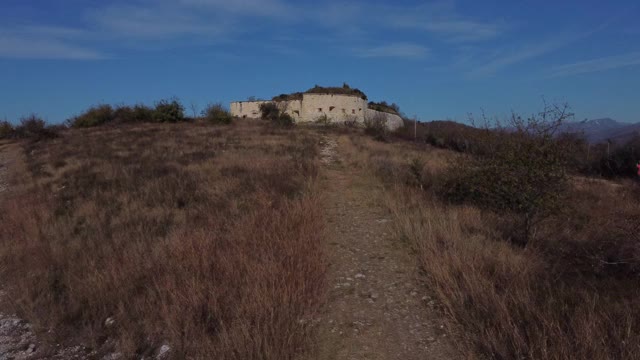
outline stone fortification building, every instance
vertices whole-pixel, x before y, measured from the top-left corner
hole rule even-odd
[[[260,109],[260,104],[274,102],[282,112],[286,112],[297,122],[313,122],[323,119],[337,123],[350,121],[363,124],[368,119],[383,119],[389,129],[394,130],[402,126],[403,122],[400,116],[394,113],[370,109],[365,95],[358,91],[354,94],[351,88],[336,88],[340,89],[347,89],[349,93],[322,93],[322,88],[317,87],[305,93],[298,93],[290,95],[282,95],[271,100],[245,101],[232,102],[230,106],[231,114],[236,117],[249,118],[260,118],[261,114]]]

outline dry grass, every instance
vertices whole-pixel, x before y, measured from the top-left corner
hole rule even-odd
[[[24,185],[0,205],[0,278],[14,308],[44,334],[49,328],[54,341],[82,342],[102,351],[120,351],[127,357],[152,354],[161,344],[171,345],[173,358],[259,359],[290,359],[305,351],[309,320],[321,305],[325,287],[325,262],[322,243],[323,222],[314,180],[317,172],[316,137],[302,129],[286,131],[251,122],[240,122],[228,128],[188,124],[124,126],[65,132],[60,139],[25,145],[26,169],[22,177]],[[110,326],[104,323],[108,317],[116,321]]]
[[[466,357],[472,359],[635,359],[640,353],[640,289],[638,285],[640,258],[639,218],[640,206],[637,184],[627,183],[615,185],[586,181],[576,184],[569,196],[570,201],[561,215],[543,224],[535,242],[525,249],[511,245],[506,240],[512,230],[509,219],[468,206],[451,206],[444,203],[436,196],[439,178],[446,168],[446,157],[453,156],[428,147],[418,149],[405,143],[384,145],[352,136],[351,145],[354,154],[361,153],[355,161],[383,180],[387,205],[394,215],[397,237],[414,249],[424,273],[426,284],[437,296],[444,314]],[[431,179],[421,188],[411,168],[423,163],[421,172]]]

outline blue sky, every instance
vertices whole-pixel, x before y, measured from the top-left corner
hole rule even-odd
[[[195,0],[1,0],[0,5],[0,118],[16,121],[21,116],[35,112],[51,122],[60,122],[92,104],[149,103],[176,95],[189,108],[203,108],[207,103],[246,99],[249,95],[264,98],[287,92],[305,90],[315,85],[341,85],[344,81],[366,92],[371,100],[396,102],[407,115],[424,120],[447,119],[466,121],[468,112],[503,117],[513,110],[526,115],[541,109],[543,96],[547,102],[569,102],[578,119],[608,117],[627,122],[640,122],[640,4],[635,0],[508,1],[488,0],[383,1]]]

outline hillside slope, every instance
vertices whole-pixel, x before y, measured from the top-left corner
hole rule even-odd
[[[584,134],[585,138],[591,143],[597,143],[604,142],[608,140],[620,144],[624,143],[636,135],[640,133],[640,123],[624,123],[608,118],[601,119],[598,119],[567,123],[562,126],[561,131],[571,133],[579,133]]]

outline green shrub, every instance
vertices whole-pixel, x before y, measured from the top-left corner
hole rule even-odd
[[[119,106],[115,108],[110,105],[100,105],[91,107],[83,113],[68,120],[69,127],[82,128],[98,126],[108,123],[130,123],[153,122],[176,122],[185,120],[184,109],[183,105],[176,99],[159,101],[153,109],[144,105],[140,104],[133,106]]]
[[[114,120],[114,110],[112,106],[104,104],[104,105],[93,106],[91,107],[83,113],[72,118],[67,121],[71,127],[80,128],[92,127],[101,125]]]
[[[304,93],[311,94],[331,94],[346,95],[350,95],[357,96],[367,101],[367,95],[363,92],[357,88],[352,88],[347,84],[343,82],[343,86],[339,87],[324,87],[317,85],[310,89]]]
[[[391,113],[391,114],[400,115],[400,109],[398,105],[394,103],[390,104],[389,104],[385,101],[379,102],[377,103],[372,101],[368,103],[368,108],[374,110],[382,112]]]
[[[4,139],[9,138],[13,136],[15,131],[13,126],[7,121],[6,120],[4,121],[0,121],[0,139]]]
[[[150,122],[154,120],[154,110],[144,105],[138,104],[132,107],[130,106],[121,106],[115,109],[113,116],[113,121],[121,123],[133,123]]]
[[[179,122],[185,120],[184,107],[176,98],[168,100],[162,100],[156,103],[154,114],[154,121],[159,122]]]
[[[294,119],[288,114],[284,112],[281,112],[276,103],[270,102],[262,103],[259,108],[261,112],[262,118],[271,122],[279,126],[286,127],[291,127],[294,123]]]
[[[347,83],[343,83],[342,87],[324,87],[317,85],[310,89],[304,92],[297,92],[286,94],[281,94],[272,98],[273,101],[283,101],[302,100],[304,94],[325,94],[348,95],[357,96],[365,100],[367,100],[366,94],[360,90],[356,88],[351,88]]]
[[[233,118],[230,112],[224,108],[222,104],[218,103],[216,104],[212,104],[208,105],[206,109],[202,113],[204,120],[210,123],[217,124],[231,124],[233,119]]]

